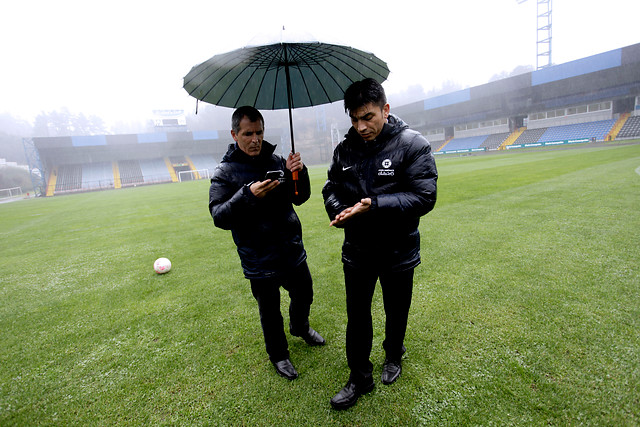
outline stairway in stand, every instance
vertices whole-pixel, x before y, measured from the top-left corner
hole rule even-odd
[[[522,134],[526,129],[526,127],[521,127],[512,133],[498,148],[500,150],[504,150],[508,146],[513,144]]]
[[[619,118],[613,126],[610,131],[605,137],[604,140],[607,141],[611,141],[615,140],[615,139],[622,128],[626,122],[630,115],[630,113],[623,113]]]

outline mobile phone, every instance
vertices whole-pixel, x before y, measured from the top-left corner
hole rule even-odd
[[[285,181],[284,180],[284,171],[280,170],[275,170],[271,171],[268,171],[265,176],[265,180],[269,179],[273,180],[277,180],[281,182]]]

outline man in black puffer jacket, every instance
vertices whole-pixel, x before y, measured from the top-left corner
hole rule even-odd
[[[245,276],[250,281],[252,293],[258,304],[267,353],[278,374],[290,380],[295,379],[298,375],[289,358],[288,345],[284,330],[283,318],[280,309],[280,286],[288,291],[291,300],[289,308],[289,327],[292,335],[301,337],[310,345],[323,345],[326,341],[309,326],[309,313],[313,298],[312,281],[306,260],[307,256],[303,245],[301,224],[291,204],[300,205],[310,198],[310,184],[307,168],[302,162],[299,153],[290,153],[287,159],[273,153],[276,147],[263,140],[264,120],[257,108],[239,107],[233,114],[231,135],[237,143],[230,144],[227,152],[212,176],[209,197],[209,209],[216,227],[231,231]],[[280,171],[282,177],[275,179],[265,178],[268,171]],[[298,180],[293,182],[293,172],[297,172]]]
[[[370,357],[373,336],[371,308],[376,282],[380,280],[386,317],[384,348],[386,356],[382,372],[382,383],[387,384],[395,383],[401,372],[401,359],[406,350],[404,340],[412,294],[414,269],[420,262],[420,236],[418,230],[420,217],[432,210],[436,201],[437,170],[429,142],[419,133],[410,129],[401,119],[389,113],[390,108],[382,86],[373,79],[365,79],[350,86],[345,93],[344,104],[353,124],[344,140],[335,148],[323,194],[326,210],[333,226],[344,228],[344,239],[342,257],[345,280],[347,312],[346,350],[348,363],[351,373],[348,383],[330,402],[335,409],[345,409],[355,404],[361,395],[372,390],[374,386]]]

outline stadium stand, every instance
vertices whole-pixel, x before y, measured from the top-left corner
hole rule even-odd
[[[523,133],[526,129],[525,127],[520,127],[510,134],[502,143],[497,149],[502,150],[507,148],[507,146],[512,145]]]
[[[213,155],[207,154],[201,154],[199,155],[194,155],[190,156],[191,159],[196,169],[200,170],[203,169],[207,169],[210,175],[216,167],[217,163]]]
[[[81,188],[86,191],[91,190],[114,188],[114,178],[112,164],[109,162],[101,162],[97,163],[82,164],[82,183]]]
[[[613,126],[605,138],[606,141],[610,141],[615,140],[618,134],[623,126],[626,122],[630,115],[630,113],[622,113],[618,118]]]
[[[635,120],[630,121],[624,133],[618,134],[628,116],[640,113],[640,43],[599,54],[494,81],[481,85],[439,95],[394,108],[394,112],[411,126],[427,135],[434,133],[443,134],[451,141],[435,148],[438,153],[472,151],[476,141],[467,138],[485,134],[487,138],[479,148],[488,150],[534,145],[595,141],[611,141],[621,138],[628,138],[637,132],[629,130]],[[497,145],[498,133],[512,132],[501,143]],[[520,136],[518,132],[523,128],[527,129]]]
[[[118,162],[121,184],[123,187],[141,184],[144,182],[141,169],[138,160],[122,160]]]
[[[517,145],[588,139],[604,140],[617,120],[605,120],[535,129],[525,129],[520,136],[512,143]],[[483,148],[490,150],[498,150],[511,134],[504,133],[452,139],[444,148],[441,143],[434,145],[434,152],[443,149],[447,151]],[[640,116],[629,119],[623,128],[625,133],[620,132],[619,137],[627,137],[640,136]]]
[[[440,150],[445,143],[446,142],[445,140],[441,140],[433,141],[429,140],[430,143],[433,151],[437,151]]]
[[[394,107],[393,111],[413,128],[421,131],[430,140],[433,152],[439,154],[501,149],[528,146],[640,138],[640,43],[592,56],[436,96],[404,105]],[[60,193],[100,189],[207,178],[211,174],[226,152],[231,139],[228,130],[189,130],[183,127],[174,131],[118,135],[86,135],[25,138],[23,142],[27,155],[35,194],[50,196]],[[319,128],[302,144],[306,162],[329,161],[334,141],[333,134],[328,139]],[[268,130],[267,140],[287,147],[288,128]]]
[[[170,163],[175,164],[186,164],[186,160],[184,155],[177,155],[179,156],[174,155],[172,156],[170,156],[169,159]]]
[[[614,124],[616,120],[602,120],[602,121],[574,124],[559,126],[549,127],[546,131],[538,140],[538,142],[547,142],[562,141],[594,138],[598,140],[604,140],[604,139]]]
[[[77,165],[67,165],[61,166],[58,170],[58,174],[55,191],[58,192],[64,192],[77,191],[82,189],[82,169],[81,165],[75,164]]]
[[[507,138],[511,134],[507,133],[501,133],[490,135],[487,138],[481,145],[480,147],[484,147],[488,150],[493,150],[498,149]]]
[[[640,137],[640,116],[634,116],[627,119],[627,120],[617,136],[619,138],[625,138]]]
[[[154,159],[146,159],[140,160],[140,166],[142,173],[144,183],[150,183],[171,182],[172,180],[171,175],[165,163],[164,159],[160,158],[156,158]]]
[[[522,134],[514,143],[514,145],[521,144],[528,144],[537,143],[542,135],[547,131],[547,128],[542,128],[538,129],[529,129],[525,130]]]
[[[477,136],[461,138],[455,138],[450,141],[446,146],[446,150],[455,150],[472,149],[479,148],[489,136],[485,135],[480,135],[482,136]]]

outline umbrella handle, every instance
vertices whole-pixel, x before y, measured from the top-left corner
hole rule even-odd
[[[297,186],[298,176],[298,171],[293,171],[292,174],[292,178],[294,182],[294,190],[296,197],[299,193],[298,192]]]

